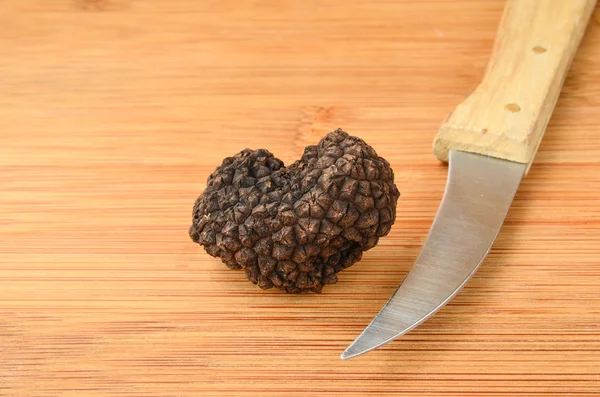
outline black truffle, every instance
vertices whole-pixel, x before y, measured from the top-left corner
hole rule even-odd
[[[208,255],[220,258],[230,269],[244,269],[249,280],[264,289],[275,287],[289,293],[320,292],[324,285],[337,283],[337,273],[360,260],[363,252],[376,246],[379,238],[388,234],[395,220],[396,204],[400,194],[394,182],[394,174],[388,162],[377,155],[376,151],[359,138],[353,137],[339,129],[328,134],[315,146],[306,147],[302,158],[288,167],[266,149],[252,150],[246,149],[232,157],[228,157],[210,176],[205,191],[197,198],[193,210],[193,222],[189,230],[190,239],[203,246]]]

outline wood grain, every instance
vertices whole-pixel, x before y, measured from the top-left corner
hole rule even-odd
[[[352,360],[341,361],[339,355],[386,302],[412,264],[427,233],[443,192],[447,170],[432,154],[432,142],[442,120],[482,79],[504,2],[468,0],[281,1],[111,0],[4,0],[0,8],[0,204],[0,397],[108,396],[501,396],[600,395],[600,68],[600,10],[596,8],[531,171],[521,187],[505,225],[488,259],[460,295],[422,326],[386,347]],[[338,126],[365,139],[392,164],[401,193],[397,221],[389,236],[320,295],[287,296],[275,291],[261,291],[193,244],[187,235],[193,201],[202,192],[207,176],[222,159],[246,147],[267,147],[288,164],[300,156],[303,148]]]

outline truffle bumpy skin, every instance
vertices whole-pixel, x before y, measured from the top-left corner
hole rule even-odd
[[[388,234],[395,220],[396,204],[400,194],[394,182],[394,174],[388,162],[362,140],[339,129],[324,137],[317,146],[307,146],[301,159],[287,167],[267,150],[245,150],[225,160],[209,177],[206,189],[196,201],[193,210],[193,222],[189,230],[190,239],[203,246],[209,255],[220,258],[230,269],[244,269],[249,280],[264,289],[275,287],[288,293],[321,292],[323,285],[337,283],[337,273],[360,260],[363,252],[376,246],[379,238]]]

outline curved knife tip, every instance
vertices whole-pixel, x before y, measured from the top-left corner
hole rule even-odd
[[[352,358],[362,354],[366,352],[367,351],[355,351],[357,350],[352,348],[354,347],[351,345],[341,354],[341,359],[344,360]]]

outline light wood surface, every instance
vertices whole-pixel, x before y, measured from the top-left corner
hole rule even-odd
[[[356,359],[342,361],[339,355],[387,301],[417,256],[441,199],[448,168],[432,154],[432,141],[446,115],[476,87],[484,74],[503,7],[503,1],[316,0],[312,1],[82,0],[5,0],[0,7],[0,392],[1,397],[109,396],[178,397],[201,396],[600,396],[600,9],[595,10],[528,178],[522,184],[506,222],[489,257],[463,291],[434,317],[401,339]],[[287,164],[300,157],[303,148],[338,126],[365,139],[392,164],[400,191],[397,220],[389,236],[319,295],[292,296],[251,286],[242,272],[232,271],[191,242],[187,234],[193,203],[210,173],[223,158],[246,147],[270,149]]]
[[[477,153],[526,164],[529,170],[562,89],[567,74],[596,4],[596,0],[506,0],[491,56],[482,81],[471,95],[452,111],[442,125],[434,143],[434,153],[441,160],[447,162],[450,149]]]

